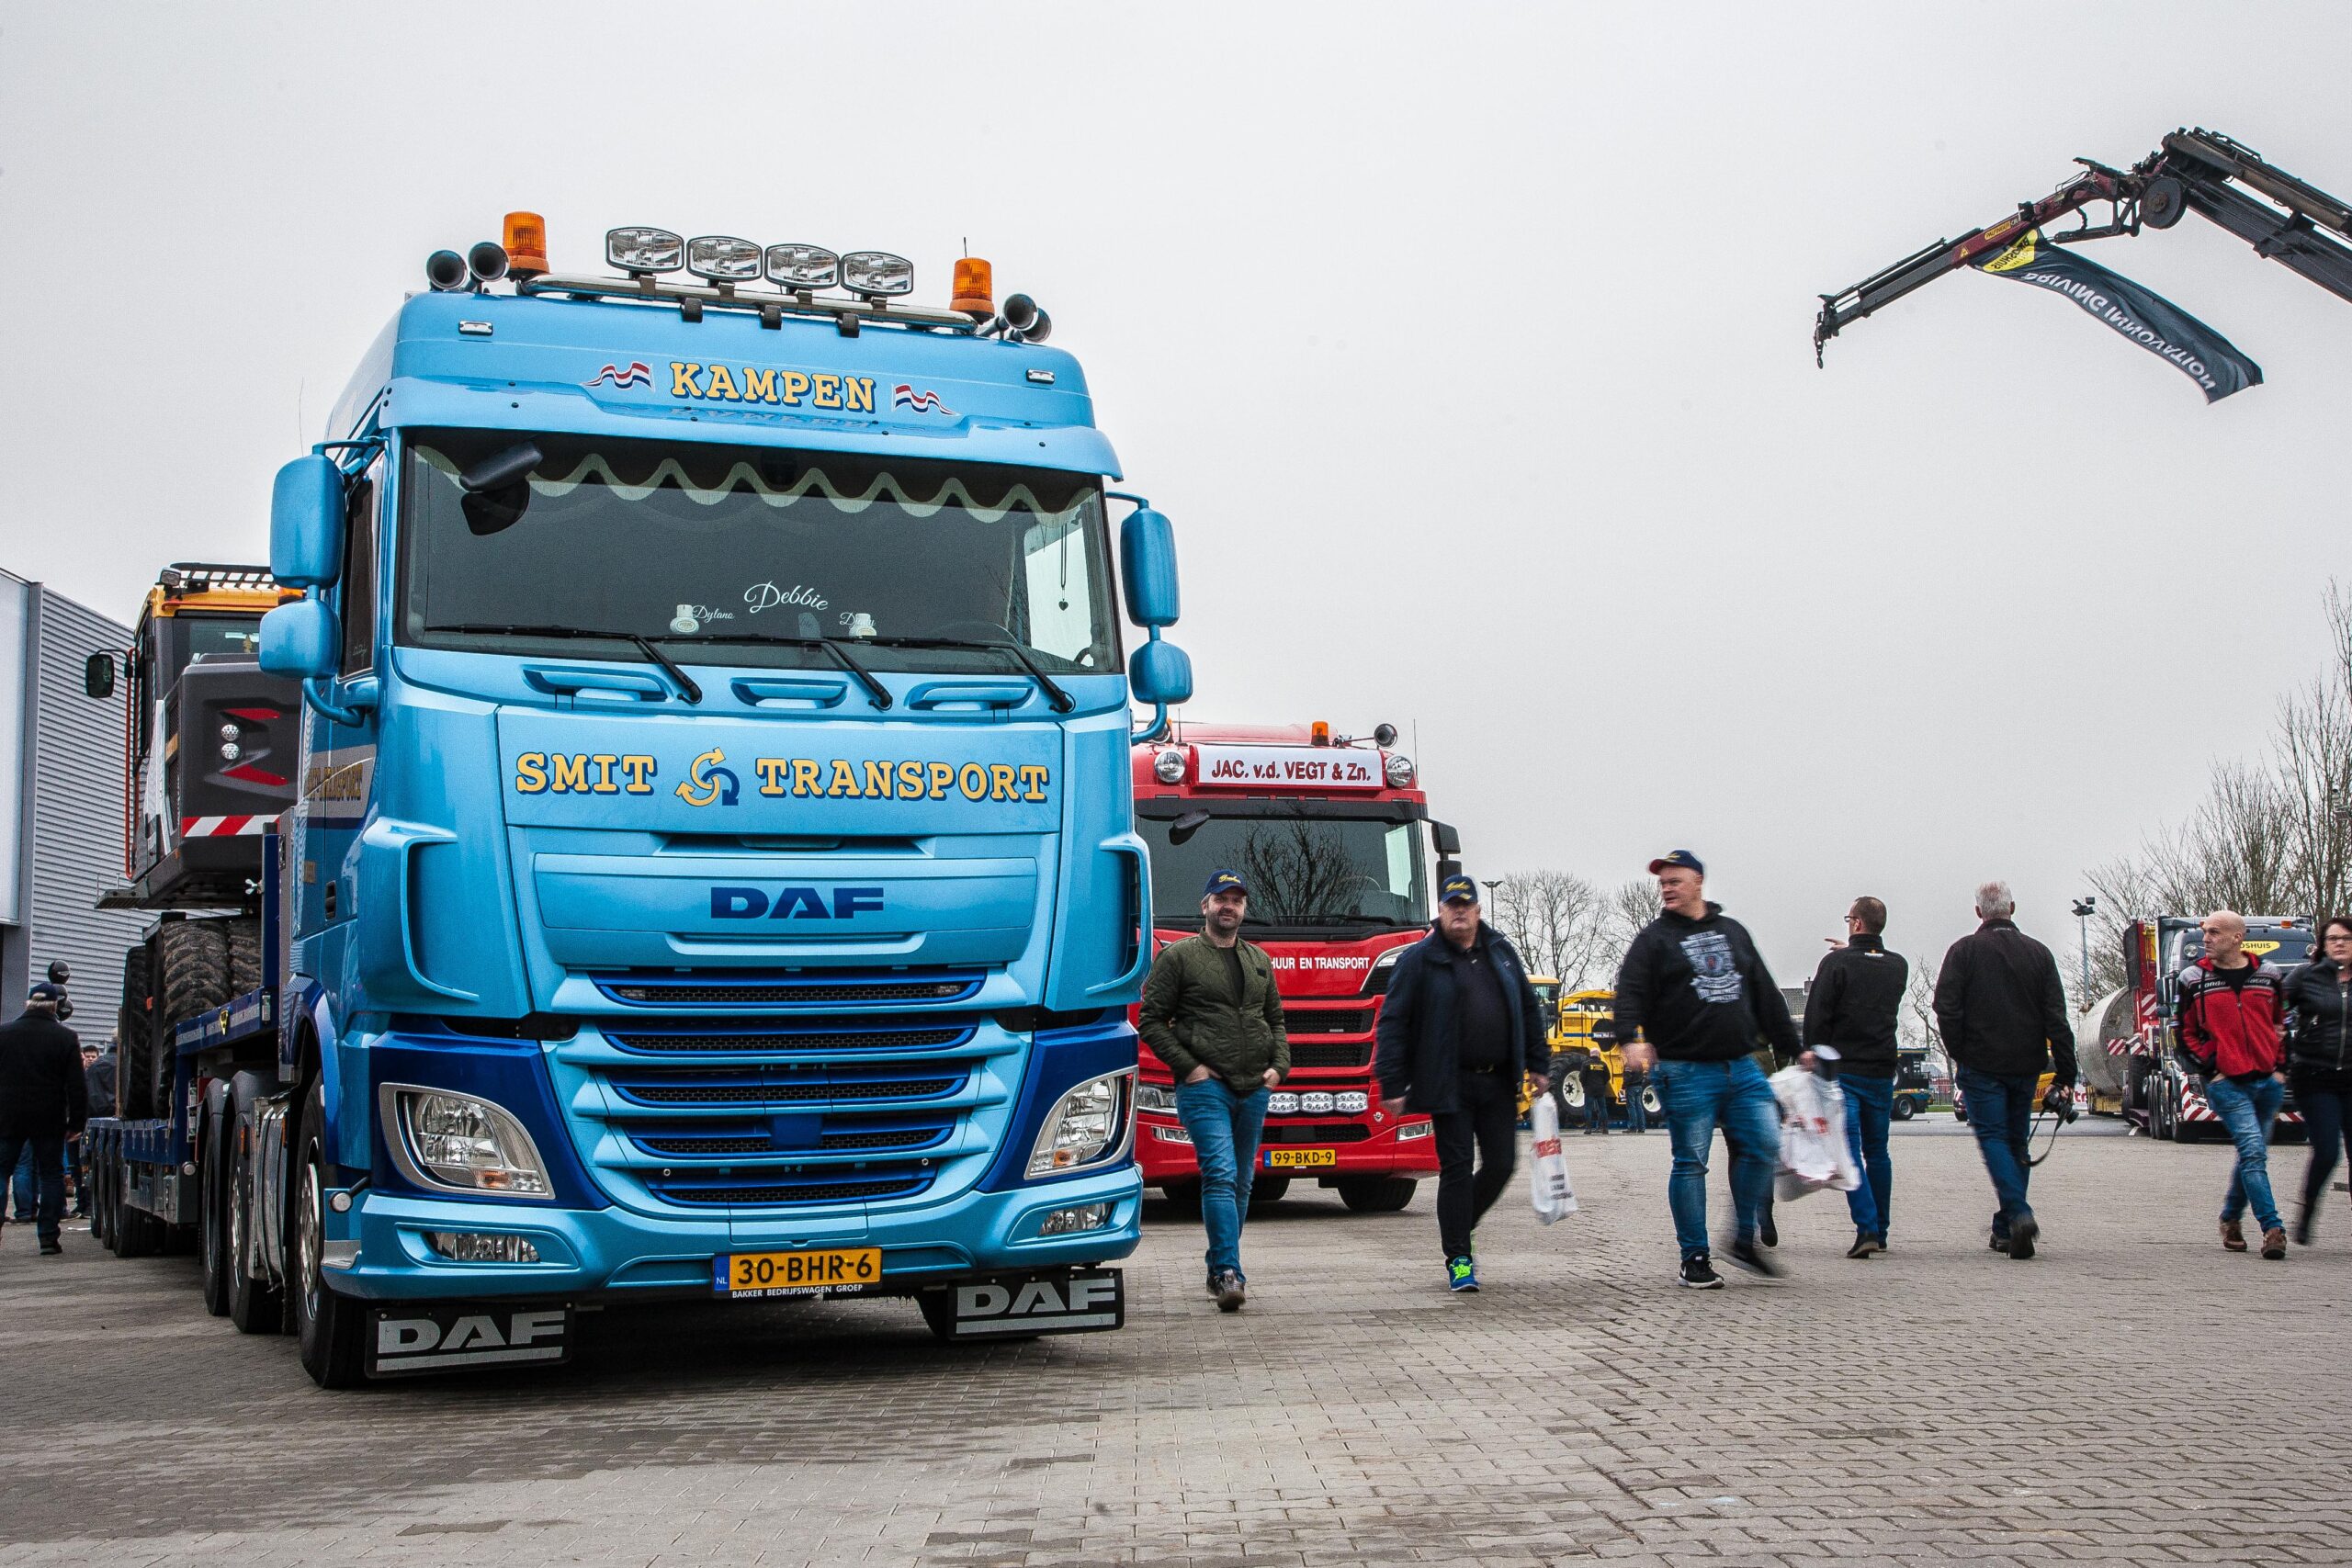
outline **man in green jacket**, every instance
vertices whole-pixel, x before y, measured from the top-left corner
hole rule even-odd
[[[1270,1088],[1285,1077],[1290,1066],[1285,1026],[1269,958],[1262,950],[1238,936],[1249,902],[1246,882],[1238,871],[1215,871],[1203,889],[1203,931],[1159,951],[1143,989],[1139,1032],[1177,1079],[1177,1111],[1193,1145],[1200,1172],[1200,1198],[1207,1235],[1207,1286],[1222,1312],[1238,1311],[1247,1287],[1238,1254]]]

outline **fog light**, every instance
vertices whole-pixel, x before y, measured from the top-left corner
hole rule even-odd
[[[220,728],[220,738],[224,740],[235,740],[241,739],[242,731],[240,727],[233,723],[224,723]]]
[[[1328,1114],[1334,1110],[1334,1097],[1330,1092],[1306,1092],[1299,1097],[1299,1106],[1303,1111],[1312,1114]]]
[[[1367,1093],[1363,1091],[1346,1091],[1334,1096],[1334,1107],[1338,1111],[1347,1113],[1361,1113],[1369,1109],[1369,1098]]]
[[[1399,1143],[1430,1136],[1433,1131],[1433,1124],[1427,1120],[1400,1125],[1396,1134]]]
[[[1399,754],[1392,754],[1386,758],[1385,768],[1387,784],[1391,788],[1401,789],[1410,787],[1415,778],[1414,764],[1408,757]]]
[[[447,1260],[463,1263],[533,1264],[541,1260],[534,1244],[520,1235],[430,1231],[423,1233],[430,1249]]]
[[[1097,1202],[1053,1210],[1045,1216],[1037,1233],[1042,1236],[1080,1233],[1102,1228],[1110,1223],[1112,1205],[1108,1202]]]
[[[911,263],[904,258],[886,252],[853,252],[841,256],[842,282],[850,291],[870,299],[900,296],[911,291],[913,285]]]
[[[684,241],[673,232],[654,228],[639,226],[616,229],[606,231],[607,264],[625,272],[640,276],[676,272],[684,263]]]
[[[695,237],[687,242],[684,263],[689,273],[707,281],[729,283],[757,280],[763,276],[763,249],[752,242],[729,236],[707,235]]]
[[[241,746],[234,741],[223,741],[219,748],[219,754],[225,761],[237,761],[242,755]]]
[[[1269,1093],[1266,1109],[1268,1114],[1295,1114],[1299,1109],[1299,1096],[1292,1092]]]
[[[840,275],[840,256],[826,248],[804,243],[785,243],[767,246],[764,253],[765,272],[769,280],[794,289],[811,290],[835,287]]]
[[[1149,1128],[1151,1134],[1156,1140],[1174,1144],[1189,1145],[1192,1142],[1189,1134],[1180,1125],[1151,1124]]]
[[[1136,1090],[1137,1110],[1144,1111],[1174,1114],[1178,1109],[1174,1090],[1171,1086],[1140,1082]]]

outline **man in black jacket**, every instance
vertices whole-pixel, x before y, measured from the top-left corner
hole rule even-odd
[[[1431,935],[1405,952],[1394,967],[1378,1021],[1376,1069],[1384,1110],[1393,1117],[1414,1111],[1430,1115],[1440,1166],[1437,1212],[1450,1288],[1457,1292],[1477,1291],[1473,1228],[1508,1185],[1515,1165],[1518,1086],[1523,1077],[1536,1094],[1547,1090],[1546,1035],[1540,1005],[1520,958],[1507,939],[1481,922],[1477,885],[1468,876],[1455,874],[1441,886],[1441,911]]]
[[[45,982],[32,986],[24,1014],[0,1030],[0,1171],[14,1170],[26,1146],[32,1148],[39,1193],[36,1224],[40,1253],[52,1256],[62,1252],[61,1233],[64,1197],[64,1145],[68,1134],[79,1134],[87,1118],[87,1098],[77,1040],[55,1017],[63,994],[61,987]]]
[[[1856,898],[1846,918],[1848,940],[1822,959],[1806,999],[1804,1041],[1823,1059],[1831,1061],[1844,1098],[1849,1150],[1865,1180],[1847,1196],[1857,1236],[1847,1257],[1860,1259],[1885,1249],[1890,1221],[1892,1176],[1888,1145],[1897,1055],[1897,1022],[1908,979],[1907,961],[1884,948],[1885,905],[1868,896]]]
[[[1680,1284],[1699,1290],[1722,1287],[1712,1266],[1706,1214],[1707,1157],[1718,1123],[1731,1146],[1735,1234],[1727,1255],[1738,1267],[1768,1278],[1781,1271],[1755,1245],[1759,1211],[1769,1199],[1780,1145],[1778,1105],[1768,1080],[1751,1055],[1760,1039],[1770,1043],[1776,1059],[1799,1058],[1802,1049],[1784,998],[1744,928],[1703,897],[1703,865],[1692,852],[1679,849],[1651,862],[1665,911],[1634,937],[1621,965],[1615,987],[1614,1026],[1628,1068],[1650,1071],[1672,1139],[1673,1167],[1668,1194],[1681,1254]]]
[[[1945,1049],[1954,1063],[1956,1085],[1998,1200],[1989,1245],[2018,1260],[2033,1258],[2040,1226],[2028,1201],[2030,1126],[2041,1075],[2051,1072],[2054,1081],[2043,1103],[2052,1110],[2070,1097],[2075,1074],[2072,1028],[2055,961],[2046,947],[2019,931],[2013,921],[2014,898],[2007,884],[1996,881],[1979,886],[1974,903],[1981,928],[1949,949],[1936,987],[1934,1005]]]

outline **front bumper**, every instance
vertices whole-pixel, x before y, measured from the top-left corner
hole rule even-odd
[[[1127,1257],[1140,1242],[1141,1175],[1130,1165],[1010,1191],[973,1191],[914,1213],[854,1221],[837,1213],[795,1220],[657,1217],[614,1206],[583,1211],[535,1203],[457,1202],[363,1189],[352,1191],[349,1213],[328,1212],[328,1281],[341,1293],[374,1301],[517,1295],[572,1299],[712,1294],[713,1258],[725,1253],[820,1246],[880,1247],[884,1280],[862,1294],[892,1294],[999,1271],[1109,1261]],[[529,1240],[541,1259],[536,1264],[459,1264],[439,1257],[424,1241],[426,1231],[519,1235]],[[1099,1202],[1110,1204],[1110,1223],[1093,1231],[1047,1237],[1037,1233],[1049,1211]]]

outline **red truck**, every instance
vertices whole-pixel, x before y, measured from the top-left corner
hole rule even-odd
[[[1173,722],[1166,739],[1134,749],[1136,829],[1149,845],[1156,945],[1200,931],[1200,889],[1217,868],[1239,869],[1250,886],[1245,936],[1270,954],[1282,997],[1293,1066],[1289,1078],[1271,1094],[1252,1193],[1253,1208],[1281,1200],[1295,1179],[1312,1178],[1358,1212],[1396,1212],[1410,1204],[1416,1182],[1438,1169],[1429,1119],[1384,1113],[1372,1074],[1376,1018],[1395,961],[1430,928],[1432,887],[1460,852],[1454,829],[1430,818],[1412,760],[1393,749],[1396,731],[1384,724],[1364,739],[1335,736],[1328,724],[1243,727]],[[1137,1097],[1137,1146],[1145,1181],[1178,1198],[1197,1190],[1197,1163],[1175,1112],[1171,1071],[1145,1045]]]

